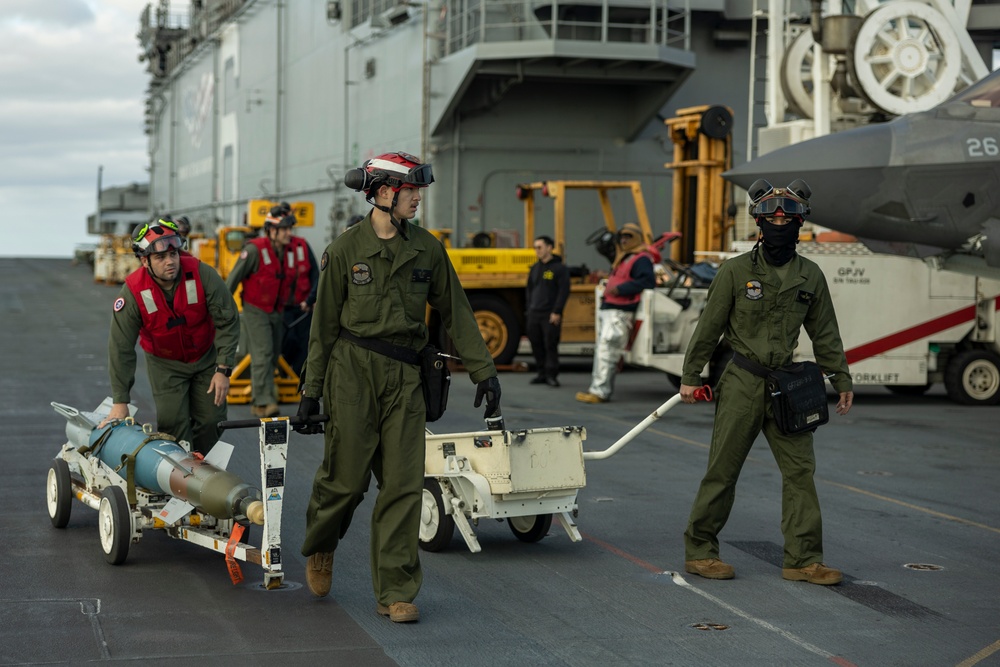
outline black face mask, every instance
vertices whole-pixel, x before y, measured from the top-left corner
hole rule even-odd
[[[776,225],[762,218],[757,221],[762,233],[762,247],[768,263],[775,266],[781,266],[789,262],[795,256],[795,247],[797,243],[801,224],[794,220],[784,225]]]

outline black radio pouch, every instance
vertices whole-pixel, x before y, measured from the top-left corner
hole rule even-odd
[[[821,368],[813,362],[805,361],[791,364],[769,372],[765,381],[767,392],[771,399],[774,416],[781,433],[790,435],[813,430],[829,421],[828,405],[824,376]]]
[[[451,377],[447,362],[447,358],[435,347],[428,345],[420,351],[420,368],[423,392],[426,410],[426,422],[434,422],[443,415],[446,409]]]

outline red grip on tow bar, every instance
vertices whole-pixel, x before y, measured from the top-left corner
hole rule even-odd
[[[709,385],[705,385],[693,391],[693,396],[696,401],[702,401],[711,402],[713,399],[713,395],[711,387]]]

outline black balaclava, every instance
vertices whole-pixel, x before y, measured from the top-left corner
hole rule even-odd
[[[801,223],[799,219],[793,219],[784,225],[775,225],[762,216],[756,221],[761,230],[761,238],[757,244],[762,248],[767,262],[774,266],[782,266],[791,261],[795,254],[795,248],[797,244]]]

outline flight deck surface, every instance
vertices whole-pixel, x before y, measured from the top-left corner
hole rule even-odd
[[[81,664],[105,661],[227,665],[698,665],[1000,666],[1000,567],[1000,409],[956,406],[938,386],[922,397],[897,396],[879,387],[861,387],[851,413],[818,430],[816,481],[823,509],[825,562],[844,571],[844,583],[829,588],[781,579],[781,477],[763,438],[755,445],[743,470],[732,516],[721,536],[723,558],[737,569],[733,581],[711,581],[684,573],[682,534],[706,462],[713,405],[678,406],[613,457],[586,463],[586,485],[578,495],[581,543],[573,543],[555,523],[546,538],[532,545],[519,542],[505,524],[488,519],[475,528],[483,551],[470,554],[457,532],[448,550],[422,554],[421,622],[399,626],[376,614],[369,571],[368,538],[374,483],[335,556],[332,593],[315,600],[304,585],[304,558],[298,554],[311,482],[323,452],[322,437],[291,434],[281,531],[286,585],[274,592],[262,589],[260,567],[243,563],[244,583],[232,585],[220,554],[152,532],[133,546],[124,565],[108,565],[98,543],[97,513],[75,501],[67,528],[53,529],[45,510],[45,481],[50,462],[65,441],[65,420],[50,408],[52,400],[90,411],[108,394],[107,333],[117,286],[95,285],[89,268],[64,260],[0,259],[0,327],[6,347],[0,385],[5,482],[0,486],[0,530],[5,576],[0,591],[0,664]],[[629,369],[619,375],[611,403],[582,405],[573,396],[589,385],[589,360],[566,359],[558,388],[529,384],[532,373],[501,373],[507,429],[581,425],[588,429],[584,450],[604,450],[663,402],[675,390],[662,372]],[[436,433],[482,430],[482,409],[473,409],[474,388],[465,373],[455,372],[447,415],[430,427]],[[251,483],[259,477],[257,432],[250,428],[225,435],[236,447],[229,469]],[[133,399],[140,421],[154,419],[142,354]],[[229,419],[249,418],[249,405],[230,406]]]

